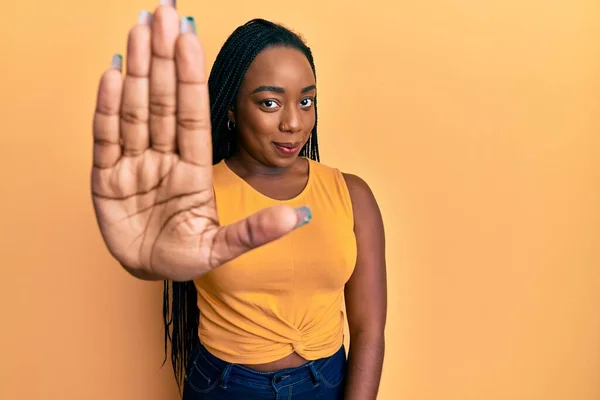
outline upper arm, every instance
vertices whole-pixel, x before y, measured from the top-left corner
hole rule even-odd
[[[350,333],[367,331],[375,333],[382,333],[385,327],[387,310],[387,294],[384,227],[380,210],[371,190],[365,181],[355,175],[343,174],[351,197],[354,216],[354,228],[357,244],[357,259],[355,269],[345,288],[345,301]]]

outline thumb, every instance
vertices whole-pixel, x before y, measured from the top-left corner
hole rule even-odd
[[[310,222],[313,217],[309,206],[294,208],[282,205],[278,205],[261,210],[245,219],[223,227],[219,228],[214,240],[211,263],[211,267],[215,268],[241,255],[246,252],[278,239],[288,233]]]

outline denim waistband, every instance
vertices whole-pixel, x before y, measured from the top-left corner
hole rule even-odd
[[[295,384],[310,379],[316,384],[320,380],[319,375],[319,370],[323,368],[334,358],[342,353],[345,355],[345,348],[343,344],[333,356],[310,361],[298,367],[289,368],[271,372],[265,372],[259,371],[237,364],[227,362],[215,356],[211,353],[202,345],[198,342],[199,351],[205,362],[207,362],[214,368],[220,372],[221,385],[225,388],[230,379],[246,381],[258,386],[269,387],[274,386]]]

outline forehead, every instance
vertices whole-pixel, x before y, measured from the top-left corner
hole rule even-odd
[[[308,59],[301,51],[294,48],[284,47],[267,48],[258,54],[251,64],[245,75],[242,86],[271,85],[304,87],[315,83],[314,75]]]

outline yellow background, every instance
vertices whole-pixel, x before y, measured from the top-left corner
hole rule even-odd
[[[211,63],[226,36],[239,24],[258,16],[280,21],[304,34],[315,52],[320,100],[319,130],[323,162],[362,176],[372,187],[384,212],[388,243],[389,315],[386,360],[379,399],[387,400],[596,400],[600,398],[600,9],[599,1],[481,0],[365,1],[332,0],[285,2],[232,0],[211,2],[179,1],[180,12],[195,16]],[[126,35],[140,10],[156,6],[148,0],[62,1],[4,1],[0,18],[0,172],[1,198],[0,399],[176,400],[170,367],[162,367],[161,284],[133,280],[109,257],[98,233],[90,200],[91,122],[98,79],[115,52],[125,52]]]

